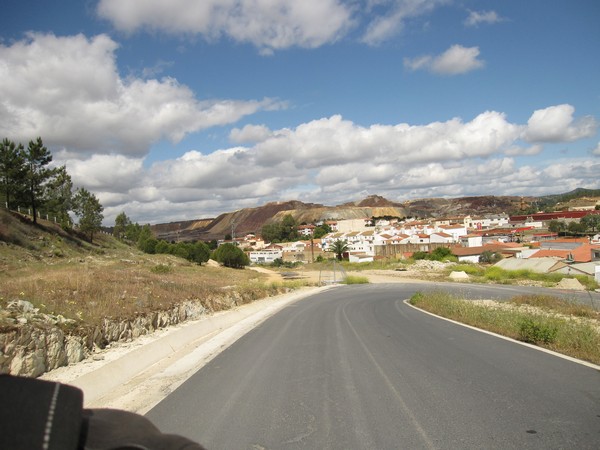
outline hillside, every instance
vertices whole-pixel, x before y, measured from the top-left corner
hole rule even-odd
[[[439,217],[472,214],[470,215],[484,214],[513,213],[520,210],[522,204],[527,204],[531,202],[533,198],[528,198],[504,196],[474,196],[470,197],[451,198],[447,199],[441,198],[421,199],[409,201],[404,204],[414,217]]]
[[[480,214],[518,211],[522,201],[521,197],[501,197],[489,196],[448,199],[437,198],[415,200],[402,203],[396,203],[377,195],[372,195],[360,200],[336,206],[327,206],[316,204],[308,204],[296,201],[269,203],[261,207],[241,209],[230,213],[225,213],[212,220],[187,221],[152,226],[157,237],[168,240],[201,240],[221,239],[227,235],[240,236],[249,233],[259,233],[265,224],[282,220],[285,215],[292,215],[298,223],[312,223],[325,220],[345,220],[387,216],[396,217],[435,217],[465,214]]]
[[[600,201],[600,190],[578,189],[568,193],[541,197],[499,196],[475,196],[452,198],[432,198],[411,200],[401,203],[393,202],[379,195],[372,195],[357,201],[344,203],[337,206],[326,206],[318,204],[309,204],[298,201],[278,202],[269,203],[259,207],[242,209],[221,215],[214,219],[207,219],[177,222],[155,225],[152,228],[157,237],[168,240],[204,240],[221,239],[228,235],[240,236],[249,233],[259,233],[265,224],[275,221],[281,221],[286,214],[292,215],[298,223],[312,223],[323,220],[341,220],[388,216],[424,218],[435,217],[449,217],[463,215],[503,214],[515,214],[535,208],[550,210],[555,208],[566,209],[571,207],[592,206]]]
[[[0,246],[2,250],[0,254],[0,269],[11,268],[26,264],[30,261],[45,261],[50,264],[56,262],[79,257],[105,249],[118,246],[120,244],[110,236],[99,233],[94,237],[94,244],[90,244],[85,237],[75,231],[67,232],[55,223],[41,219],[40,218],[35,226],[28,217],[0,208]]]

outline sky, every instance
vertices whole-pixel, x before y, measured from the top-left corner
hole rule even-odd
[[[76,187],[83,187],[95,194],[104,207],[104,225],[112,225],[120,212],[141,224],[205,218],[274,201],[298,200],[331,206],[377,194],[398,202],[420,198],[484,195],[541,195],[562,193],[580,187],[600,190],[600,2],[594,0],[63,0],[4,0],[0,20],[0,137],[25,144],[39,136],[53,154],[53,165],[65,165]]]

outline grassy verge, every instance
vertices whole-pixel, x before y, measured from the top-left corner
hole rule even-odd
[[[27,265],[0,272],[0,308],[5,307],[8,302],[19,299],[29,301],[43,313],[62,316],[76,321],[78,326],[85,327],[101,324],[104,318],[126,319],[156,311],[166,310],[186,300],[197,301],[210,311],[217,311],[229,308],[231,303],[227,298],[233,298],[238,305],[298,288],[305,284],[298,281],[278,283],[270,283],[265,276],[254,271],[195,265],[176,257],[165,255],[143,255],[130,253],[126,254],[93,256],[68,261],[61,260],[50,265],[45,262],[38,263],[29,261]]]
[[[368,284],[369,282],[368,278],[364,276],[350,275],[348,275],[344,280],[343,284],[349,284],[347,285],[354,284]]]
[[[599,289],[598,283],[593,278],[583,275],[571,276],[559,273],[539,273],[529,270],[524,270],[508,271],[495,266],[486,267],[475,264],[457,264],[450,267],[446,270],[448,274],[453,271],[463,271],[472,277],[472,281],[489,282],[499,284],[511,284],[520,281],[528,280],[538,282],[544,286],[549,287],[556,286],[563,278],[575,278],[588,290]]]
[[[600,365],[600,314],[591,308],[552,297],[542,296],[529,296],[515,297],[510,303],[491,302],[486,304],[464,300],[445,292],[437,292],[428,294],[416,293],[409,302],[418,307],[441,316],[463,323],[546,348],[570,356],[595,363]]]

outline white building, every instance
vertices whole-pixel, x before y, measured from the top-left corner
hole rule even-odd
[[[434,232],[429,236],[430,240],[430,243],[451,243],[456,242],[453,236],[447,233],[443,232]]]
[[[444,225],[439,227],[439,230],[452,236],[454,242],[460,242],[461,237],[467,234],[467,230],[464,224],[453,224],[451,225]]]
[[[467,234],[469,235],[462,236],[460,241],[462,246],[465,247],[479,247],[483,246],[483,238],[481,235],[477,234]]]
[[[251,262],[257,264],[268,264],[272,263],[277,259],[281,259],[283,256],[283,250],[261,250],[259,251],[255,251],[249,252],[249,257]]]

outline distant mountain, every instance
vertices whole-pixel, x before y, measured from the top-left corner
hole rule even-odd
[[[288,214],[292,215],[298,223],[312,223],[324,220],[340,220],[390,216],[403,218],[407,217],[424,218],[507,213],[508,214],[520,214],[533,208],[553,208],[556,204],[567,209],[571,202],[580,203],[584,199],[589,203],[600,199],[600,190],[577,189],[568,193],[551,196],[538,197],[502,196],[476,196],[453,198],[439,198],[417,199],[401,203],[393,202],[379,195],[371,195],[359,201],[349,202],[336,206],[327,206],[297,201],[277,202],[268,203],[259,207],[242,209],[232,212],[221,214],[218,218],[176,222],[151,226],[157,237],[168,240],[203,240],[222,239],[227,235],[242,236],[249,233],[259,233],[265,224],[280,221]]]
[[[392,202],[381,196],[377,195],[371,195],[360,201],[346,203],[339,206],[350,207],[403,207],[403,204],[399,203]]]
[[[470,196],[472,197],[422,199],[409,201],[404,204],[411,212],[414,216],[426,218],[429,217],[443,217],[463,215],[476,215],[487,214],[512,213],[519,211],[532,202],[532,198],[527,198],[511,196]]]
[[[322,205],[314,204],[307,204],[297,201],[289,201],[285,202],[272,202],[256,208],[247,208],[228,213],[224,213],[213,219],[204,219],[196,221],[174,222],[167,227],[162,224],[151,226],[152,230],[158,238],[169,240],[181,239],[186,240],[205,240],[220,239],[229,234],[237,236],[259,232],[265,224],[280,212],[301,211],[305,209],[322,208]]]
[[[599,199],[600,201],[600,190],[594,190],[581,188],[577,188],[569,192],[561,194],[543,196],[536,199],[536,204],[539,209],[557,208],[562,209],[567,209],[571,207],[594,206]]]
[[[375,194],[358,201],[345,203],[338,206],[326,206],[318,204],[309,204],[298,201],[277,202],[254,208],[247,208],[223,214],[214,219],[204,219],[196,221],[183,221],[151,226],[154,233],[158,238],[169,240],[203,240],[222,239],[227,235],[240,236],[250,233],[259,233],[265,224],[280,221],[288,214],[293,216],[298,223],[314,223],[320,221],[358,219],[377,217],[435,217],[447,214],[457,215],[465,213],[488,212],[500,212],[507,207],[514,208],[521,198],[503,202],[497,197],[458,199],[428,199],[402,203],[395,203]]]

